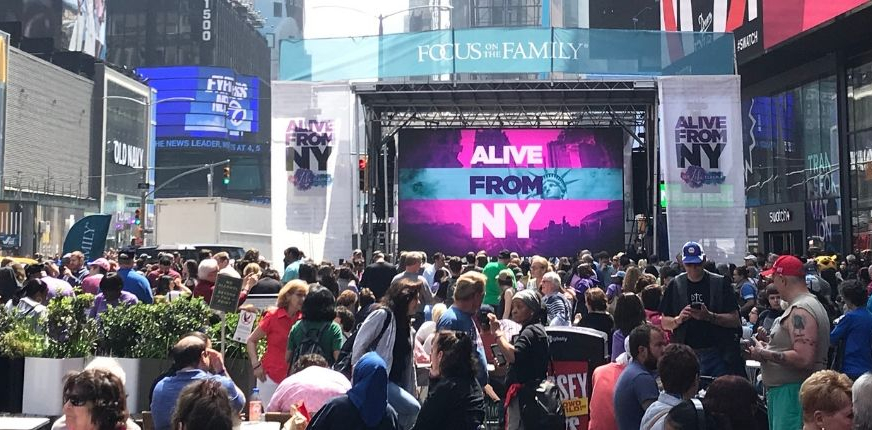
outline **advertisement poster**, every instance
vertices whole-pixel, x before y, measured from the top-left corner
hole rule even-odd
[[[739,76],[722,76],[698,77],[668,77],[659,79],[660,99],[660,165],[665,186],[667,225],[670,255],[678,255],[687,241],[700,242],[708,258],[720,263],[741,263],[746,252],[745,184]]]
[[[106,59],[106,0],[63,0],[62,28],[63,46],[70,51],[82,52],[100,59]]]
[[[549,338],[550,350],[553,366],[550,372],[559,390],[563,404],[567,430],[583,430],[588,428],[589,418],[589,402],[593,384],[592,377],[594,369],[609,362],[607,349],[608,343],[606,334],[593,329],[574,327],[550,327],[546,329]]]
[[[350,87],[344,84],[281,83],[274,84],[272,102],[272,205],[274,255],[281,255],[285,247],[296,246],[315,261],[326,259],[335,261],[346,257],[356,230],[354,204],[358,191],[355,183],[358,155],[352,155],[353,122],[353,97]]]
[[[462,255],[469,251],[484,250],[491,255],[507,248],[522,255],[573,256],[582,248],[615,252],[623,247],[623,182],[622,129],[457,129],[423,130],[402,130],[399,134],[399,184],[398,229],[400,249]]]

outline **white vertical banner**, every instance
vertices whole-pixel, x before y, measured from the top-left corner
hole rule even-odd
[[[746,250],[745,187],[744,180],[739,76],[686,76],[664,77],[659,79],[660,149],[660,167],[664,183],[670,258],[680,253],[684,244],[689,241],[700,242],[708,258],[717,262],[741,264]]]
[[[348,84],[319,84],[304,82],[272,82],[272,129],[271,156],[273,239],[273,254],[278,261],[286,247],[296,246],[310,258],[319,262],[323,259],[334,261],[348,257],[352,251],[353,217],[353,195],[356,191],[356,159],[352,160],[353,117],[354,97]]]

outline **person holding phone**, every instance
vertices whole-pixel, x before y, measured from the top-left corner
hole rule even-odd
[[[675,277],[666,287],[659,309],[662,315],[662,328],[673,332],[672,343],[682,343],[692,347],[700,360],[700,374],[704,376],[717,377],[728,374],[744,375],[744,362],[741,358],[739,343],[741,335],[741,323],[738,304],[729,278],[707,271],[702,267],[705,255],[701,246],[694,242],[689,242],[684,245],[682,252],[682,263],[687,271]]]

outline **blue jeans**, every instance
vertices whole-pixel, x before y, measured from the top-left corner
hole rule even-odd
[[[397,413],[400,426],[402,430],[410,430],[414,425],[421,407],[416,398],[399,386],[392,382],[388,382],[388,403],[392,406]]]

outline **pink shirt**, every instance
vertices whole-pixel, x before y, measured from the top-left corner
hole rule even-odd
[[[589,430],[618,430],[617,421],[615,417],[614,402],[614,392],[616,383],[621,373],[626,366],[618,363],[610,363],[597,367],[593,373],[593,384],[589,407]]]
[[[327,368],[316,366],[311,366],[284,379],[277,388],[267,409],[268,412],[290,412],[290,406],[303,402],[310,415],[314,415],[319,409],[331,399],[345,394],[351,388],[351,384],[345,376],[340,373]]]

